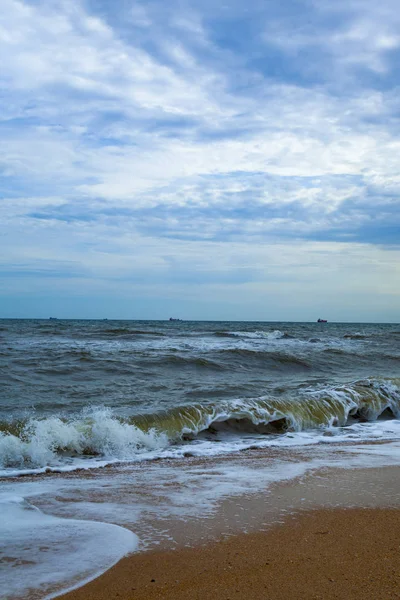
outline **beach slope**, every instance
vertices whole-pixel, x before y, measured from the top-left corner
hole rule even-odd
[[[62,596],[62,600],[151,600],[155,599],[176,600],[203,600],[207,598],[222,600],[328,600],[332,599],[367,600],[387,600],[400,598],[400,512],[395,509],[342,509],[338,510],[317,510],[288,518],[285,524],[273,527],[269,532],[236,535],[212,544],[170,551],[137,553],[124,559],[100,577],[81,588]]]

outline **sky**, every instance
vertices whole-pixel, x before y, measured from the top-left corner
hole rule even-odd
[[[0,317],[165,319],[171,316],[186,319],[312,321],[316,320],[400,322],[400,13],[396,0],[201,0],[29,0],[2,0],[0,15]]]

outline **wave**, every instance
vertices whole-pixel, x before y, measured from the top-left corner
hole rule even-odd
[[[79,361],[95,361],[95,354],[91,350],[84,348],[69,348],[66,350],[62,350],[58,349],[54,351],[54,350],[47,353],[47,357],[53,360],[68,359],[76,359]],[[30,360],[36,360],[34,359],[27,359]]]
[[[86,414],[69,421],[57,416],[42,418],[35,418],[0,424],[0,464],[3,468],[16,467],[40,467],[53,464],[57,458],[62,458],[78,456],[103,456],[109,458],[132,459],[140,452],[165,447],[169,441],[164,434],[151,429],[144,431],[130,422],[125,422],[113,415],[110,408],[93,409]]]
[[[237,357],[244,359],[252,359],[257,358],[266,361],[271,361],[282,364],[289,365],[295,365],[307,368],[311,368],[310,363],[302,357],[285,352],[263,350],[248,348],[224,348],[217,351],[217,355]]]
[[[147,330],[133,329],[128,327],[100,328],[95,329],[90,327],[84,327],[75,329],[64,324],[60,326],[59,322],[52,323],[42,325],[29,332],[36,336],[51,337],[65,337],[83,339],[107,339],[116,337],[120,337],[124,338],[134,336],[161,337],[166,337],[168,334],[153,330]],[[27,332],[25,331],[17,331],[18,335],[26,336]]]
[[[400,419],[400,380],[379,380],[369,379],[338,387],[303,391],[296,397],[264,397],[232,400],[207,404],[199,403],[180,406],[167,411],[124,418],[115,416],[109,408],[91,409],[71,420],[56,416],[0,423],[0,465],[4,468],[33,468],[58,465],[75,457],[100,457],[110,460],[134,460],[150,453],[153,458],[170,446],[189,442],[205,434],[211,435],[223,431],[250,434],[274,435],[347,426],[355,421],[374,421],[383,416]]]
[[[285,339],[294,339],[294,337],[287,333],[283,332],[279,330],[269,331],[227,331],[221,330],[223,331],[216,331],[213,335],[217,337],[237,338],[260,339],[270,340]]]
[[[368,362],[374,361],[376,365],[378,362],[383,363],[387,363],[388,361],[395,362],[400,361],[400,353],[394,354],[387,353],[361,352],[355,352],[340,346],[336,347],[332,347],[324,348],[322,351],[324,355],[343,356],[347,356],[349,360],[355,361],[356,359],[361,360],[368,360]]]
[[[363,340],[371,340],[382,339],[387,340],[392,336],[396,336],[400,335],[400,331],[396,331],[374,332],[367,333],[361,332],[353,332],[344,334],[343,337],[344,339]]]
[[[217,370],[221,370],[225,368],[224,365],[220,364],[218,361],[202,357],[190,356],[183,356],[179,354],[164,354],[163,356],[152,359],[152,365],[156,364],[160,366],[192,367],[207,368]],[[143,365],[149,365],[148,360],[143,361]]]
[[[344,334],[343,337],[345,339],[359,340],[366,339],[372,336],[369,336],[365,334],[357,332],[353,333]]]
[[[133,335],[155,336],[160,337],[166,337],[166,334],[164,333],[152,330],[138,330],[124,327],[126,328],[111,328],[97,331],[96,334],[100,336],[105,333],[108,336]]]
[[[230,348],[213,349],[211,352],[213,358],[208,358],[196,356],[184,356],[181,354],[165,354],[152,360],[152,365],[156,364],[160,366],[193,367],[205,368],[217,370],[221,370],[231,368],[236,365],[238,360],[242,364],[256,360],[262,361],[263,363],[270,362],[285,366],[299,367],[309,369],[312,365],[304,358],[290,353],[264,350],[260,350],[256,348],[240,348],[234,347]],[[147,358],[142,365],[148,365]]]
[[[340,387],[304,392],[296,398],[277,398],[263,397],[252,399],[236,400],[206,405],[199,404],[179,407],[164,413],[142,416],[137,422],[142,427],[153,427],[168,434],[169,438],[176,436],[180,438],[193,437],[206,430],[213,431],[222,427],[227,428],[239,429],[243,431],[263,433],[281,433],[291,431],[301,431],[322,427],[345,426],[350,418],[365,421],[373,421],[390,409],[392,416],[400,418],[400,388],[391,381],[382,382],[374,380],[366,380]]]

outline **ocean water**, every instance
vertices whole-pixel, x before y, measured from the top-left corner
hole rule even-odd
[[[322,465],[371,466],[400,464],[400,325],[374,324],[142,321],[0,320],[0,502],[5,519],[4,528],[0,523],[0,584],[10,598],[43,598],[93,577],[131,550],[162,541],[162,527],[151,526],[157,520],[187,519],[212,512],[223,496],[265,489],[273,482],[294,478]],[[263,451],[263,465],[249,466],[246,452]],[[62,574],[53,568],[61,555],[65,566]],[[99,547],[98,539],[109,541]]]

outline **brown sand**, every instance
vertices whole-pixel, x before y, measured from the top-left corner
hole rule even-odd
[[[83,587],[63,596],[63,600],[151,600],[155,599],[176,600],[262,600],[328,600],[332,599],[367,600],[388,600],[400,597],[400,511],[393,509],[343,509],[339,510],[318,510],[301,515],[266,533],[242,534],[205,546],[170,551],[139,553],[126,558],[100,577]]]

